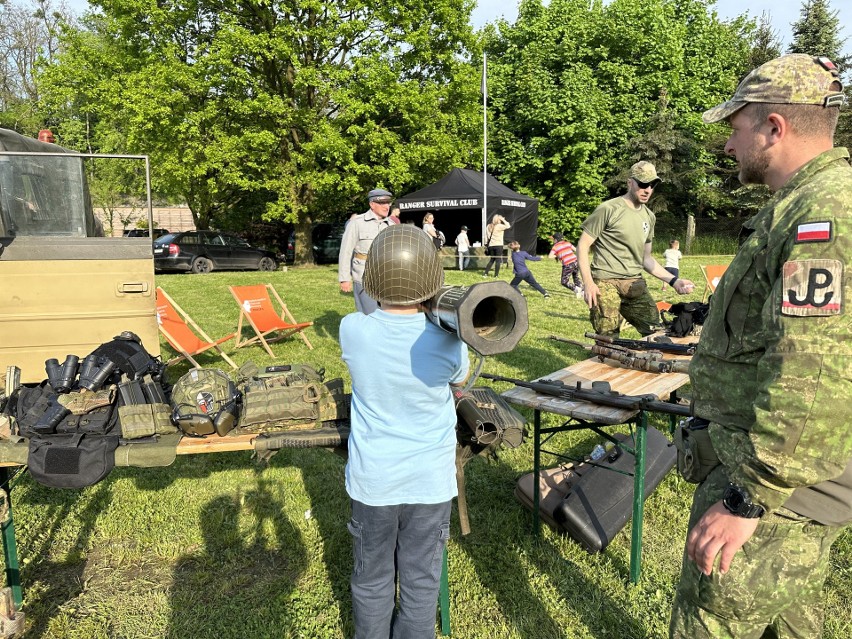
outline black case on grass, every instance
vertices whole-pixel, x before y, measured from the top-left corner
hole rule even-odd
[[[634,456],[623,452],[616,456],[611,452],[595,463],[603,467],[582,463],[554,476],[553,469],[541,471],[542,495],[540,502],[540,515],[543,520],[573,538],[589,553],[601,552],[632,517]],[[647,427],[645,498],[649,496],[676,462],[676,451],[670,440],[654,427]],[[533,473],[529,473],[519,480],[515,495],[528,509],[532,510]],[[633,447],[633,443],[628,435],[615,433],[614,438]],[[555,479],[560,485],[545,488],[543,484],[552,484]],[[609,468],[631,473],[630,476],[609,470]]]

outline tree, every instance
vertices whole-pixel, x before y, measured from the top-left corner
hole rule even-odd
[[[752,45],[748,63],[749,68],[755,68],[781,55],[781,44],[777,30],[772,28],[770,13],[764,12],[761,17],[752,39]]]
[[[700,112],[728,98],[746,70],[749,26],[742,19],[728,24],[719,21],[707,0],[615,0],[609,4],[579,0],[553,0],[546,6],[539,0],[523,0],[515,25],[501,23],[485,35],[492,75],[492,155],[497,172],[516,189],[540,198],[541,235],[560,229],[576,236],[582,221],[600,201],[624,188],[625,167],[635,152],[655,152],[660,159],[669,154],[673,175],[692,177],[684,184],[695,190],[708,181],[709,154],[703,150],[708,130],[700,121]],[[694,190],[686,190],[671,214],[686,216],[696,200]],[[658,102],[662,94],[667,100],[662,112]]]
[[[39,92],[35,77],[39,61],[53,62],[59,51],[59,36],[61,25],[73,23],[73,15],[62,2],[57,3],[51,0],[31,0],[19,3],[7,0],[0,3],[0,126],[12,128],[31,135],[49,123],[44,120],[39,110]]]
[[[232,217],[246,217],[243,207],[261,193],[263,218],[297,223],[297,261],[310,261],[310,223],[343,215],[355,206],[366,208],[364,193],[377,185],[399,192],[441,175],[448,167],[469,164],[478,159],[477,73],[465,58],[476,44],[468,24],[472,1],[375,3],[364,0],[319,0],[314,3],[194,0],[94,0],[100,12],[86,17],[87,30],[67,35],[68,52],[43,76],[55,109],[66,112],[66,121],[99,143],[106,130],[122,132],[128,151],[151,154],[159,191],[180,195],[188,204],[199,228],[227,224]]]
[[[793,32],[793,39],[788,49],[788,53],[804,53],[815,56],[825,56],[842,67],[846,65],[848,61],[841,55],[845,39],[840,38],[839,31],[840,23],[837,10],[831,11],[829,0],[807,0],[803,3],[800,13],[800,19],[792,24]]]

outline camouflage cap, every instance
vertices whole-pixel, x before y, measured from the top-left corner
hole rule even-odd
[[[749,103],[806,104],[829,106],[840,106],[844,104],[845,99],[840,82],[838,69],[828,58],[811,56],[804,54],[789,54],[772,60],[751,71],[739,85],[733,97],[729,100],[704,112],[703,121],[708,124],[725,120]],[[836,81],[841,87],[837,90],[832,90],[831,86]]]
[[[661,182],[661,180],[658,176],[655,167],[651,162],[645,161],[639,161],[631,166],[629,174],[629,177],[637,181],[644,183],[652,183],[657,184]]]

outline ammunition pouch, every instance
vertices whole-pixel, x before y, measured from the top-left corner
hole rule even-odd
[[[674,445],[677,451],[677,466],[679,474],[687,481],[691,483],[701,483],[720,462],[714,450],[708,429],[709,421],[693,417],[680,422],[674,434]]]
[[[165,403],[146,404],[119,406],[118,413],[122,438],[128,440],[136,439],[161,434],[167,434],[176,432],[176,428],[171,424],[171,408]]]

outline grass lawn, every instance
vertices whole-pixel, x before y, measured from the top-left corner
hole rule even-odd
[[[168,469],[118,468],[99,484],[81,491],[46,489],[24,476],[12,491],[29,637],[89,639],[344,638],[352,635],[349,583],[351,544],[346,525],[350,505],[343,486],[343,459],[324,449],[280,451],[265,469],[256,465],[248,452],[182,456]],[[475,459],[467,465],[467,491],[472,534],[461,538],[455,516],[449,554],[453,636],[462,639],[652,638],[665,636],[684,540],[692,487],[671,472],[646,503],[643,571],[640,585],[629,585],[629,525],[601,555],[591,555],[545,526],[541,538],[531,537],[531,517],[511,496],[517,478],[532,468],[532,444],[528,441],[518,449],[501,452],[497,460]],[[314,320],[306,333],[316,348],[310,352],[300,338],[273,344],[276,363],[309,363],[326,368],[326,378],[347,377],[337,341],[339,321],[355,308],[351,297],[339,294],[334,266],[263,273],[223,273],[158,276],[157,281],[213,337],[234,331],[239,314],[226,285],[271,282],[283,296],[297,320]],[[522,283],[529,304],[530,330],[514,352],[488,359],[483,371],[527,379],[543,375],[586,357],[579,348],[546,339],[552,334],[580,339],[589,326],[586,306],[559,286],[560,268],[553,260],[530,264],[534,274],[553,296],[547,300]],[[852,637],[852,534],[845,533],[835,547],[827,590],[826,638]],[[581,456],[593,447],[597,438],[592,432],[562,433],[554,446]],[[725,261],[715,258],[684,258],[681,273],[698,284],[691,298],[700,300],[704,283],[698,264]],[[262,366],[272,361],[259,346],[231,353],[238,364],[251,359]],[[479,272],[445,271],[448,284],[468,285],[482,281]],[[226,366],[212,354],[197,358],[206,367]],[[169,369],[172,382],[188,369],[185,363]],[[650,286],[657,299],[664,299],[657,282]],[[665,300],[676,297],[669,288]]]

